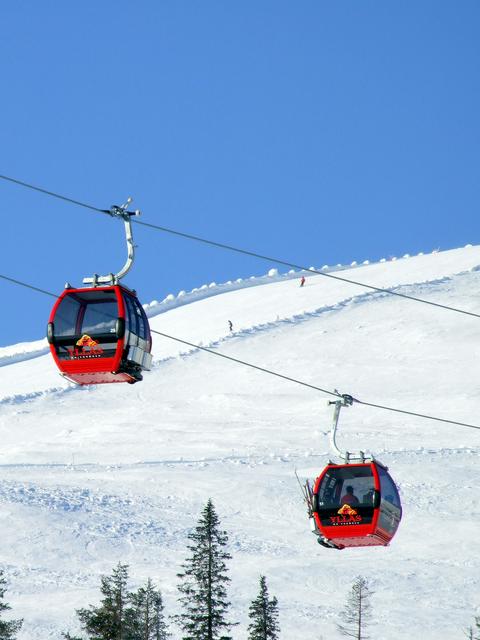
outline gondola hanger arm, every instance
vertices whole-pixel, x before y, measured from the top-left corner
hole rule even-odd
[[[128,207],[133,200],[130,196],[122,206],[112,205],[110,210],[105,210],[110,216],[123,219],[125,229],[127,248],[127,258],[123,267],[115,274],[111,273],[104,276],[99,276],[95,273],[93,277],[83,278],[83,283],[92,286],[111,285],[118,284],[120,280],[127,274],[133,265],[135,254],[135,246],[133,242],[133,236],[131,222],[132,217],[141,215],[140,210],[128,211]]]
[[[354,452],[342,451],[338,446],[336,442],[336,436],[340,412],[343,407],[351,406],[356,400],[351,395],[345,394],[340,394],[336,389],[335,391],[338,395],[337,399],[332,401],[328,401],[328,405],[335,405],[332,426],[329,435],[331,449],[338,456],[348,464],[353,461],[359,461],[364,462],[372,457],[367,455],[362,451]]]

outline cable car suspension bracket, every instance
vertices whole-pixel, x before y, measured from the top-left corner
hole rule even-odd
[[[123,267],[115,274],[111,273],[104,276],[99,276],[95,273],[93,277],[83,279],[83,283],[95,287],[105,285],[112,285],[116,284],[126,275],[133,265],[135,254],[135,246],[133,242],[133,237],[131,225],[131,217],[141,215],[140,210],[128,211],[128,207],[133,200],[130,196],[124,204],[120,206],[116,205],[112,205],[110,210],[105,210],[110,216],[123,219],[125,228],[127,248],[127,259]]]
[[[345,394],[340,394],[336,389],[335,391],[338,395],[338,399],[327,403],[330,405],[335,405],[332,427],[329,434],[331,447],[335,454],[337,455],[348,464],[354,461],[361,461],[362,463],[369,459],[372,459],[371,456],[367,455],[363,451],[353,452],[343,451],[338,448],[336,441],[336,435],[341,408],[351,406],[356,400],[351,395]]]

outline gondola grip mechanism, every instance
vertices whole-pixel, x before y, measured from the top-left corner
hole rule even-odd
[[[359,460],[363,462],[371,456],[366,456],[365,452],[362,451],[354,452],[343,451],[338,448],[336,441],[336,434],[341,407],[351,406],[355,400],[350,394],[340,394],[336,389],[335,392],[338,396],[338,399],[333,401],[329,401],[329,405],[335,405],[332,427],[330,431],[330,444],[333,451],[343,460],[349,464],[352,460]]]
[[[121,278],[125,276],[131,268],[133,264],[135,255],[135,246],[133,242],[133,237],[131,225],[131,217],[141,215],[140,210],[130,211],[127,210],[129,205],[133,201],[130,196],[122,206],[112,205],[110,209],[104,211],[113,217],[121,218],[124,222],[127,247],[127,259],[123,267],[115,274],[111,273],[105,276],[98,276],[95,274],[93,278],[84,278],[82,283],[95,287],[105,285],[111,285],[118,284]]]

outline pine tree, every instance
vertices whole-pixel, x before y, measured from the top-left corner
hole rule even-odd
[[[369,588],[367,580],[360,576],[355,579],[345,608],[341,614],[342,624],[337,624],[339,631],[344,635],[359,640],[368,640],[366,633],[366,627],[371,617],[371,605],[369,601],[371,596],[373,595]]]
[[[249,617],[252,621],[248,627],[249,635],[249,640],[278,640],[279,635],[278,612],[278,602],[276,596],[270,600],[265,576],[260,576],[260,590],[256,599],[252,601],[249,611]]]
[[[163,599],[160,591],[157,591],[154,597],[154,613],[155,617],[154,630],[154,634],[153,636],[154,640],[167,640],[171,635],[168,631],[168,629],[165,617]]]
[[[475,627],[471,626],[467,629],[465,631],[465,636],[470,640],[480,640],[480,616],[476,616],[478,617],[475,617]],[[477,632],[474,631],[477,630]]]
[[[209,499],[195,529],[188,537],[192,544],[187,547],[192,554],[182,566],[183,572],[176,575],[182,580],[178,588],[181,594],[179,600],[184,610],[175,619],[184,633],[182,640],[231,640],[231,636],[225,635],[233,624],[226,621],[226,616],[230,603],[227,599],[226,584],[231,580],[228,576],[225,561],[232,558],[225,550],[228,540],[226,532],[220,530],[218,517],[211,499]]]
[[[152,581],[148,579],[146,586],[140,588],[137,592],[130,595],[130,600],[132,607],[132,625],[131,634],[128,640],[166,640],[169,636],[165,619],[163,603],[162,597],[160,592],[154,588]]]
[[[128,566],[119,563],[110,576],[101,578],[101,592],[104,597],[99,607],[92,606],[88,609],[77,609],[77,614],[85,631],[91,640],[129,640],[129,633],[132,623],[133,612],[129,606],[129,593],[127,589],[128,573]]]
[[[468,639],[469,640],[475,640],[474,631],[473,627],[470,626],[465,632],[465,634]]]
[[[473,634],[473,630],[471,626],[470,628],[470,636],[476,640],[480,640],[480,616],[476,616],[475,619],[475,626],[477,630],[477,633],[474,637]]]
[[[18,620],[8,621],[0,620],[0,640],[15,640],[16,634],[22,626],[24,620]],[[12,609],[7,603],[3,602],[7,582],[4,576],[4,572],[0,568],[0,616],[5,611]]]

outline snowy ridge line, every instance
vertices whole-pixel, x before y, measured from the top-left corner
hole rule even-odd
[[[182,466],[202,466],[219,464],[252,465],[262,466],[272,463],[297,463],[302,461],[303,466],[307,466],[318,458],[323,459],[319,466],[326,464],[326,460],[332,458],[332,453],[327,444],[327,449],[320,451],[304,451],[296,453],[269,452],[268,454],[234,454],[216,457],[182,458],[159,460],[140,460],[135,462],[119,463],[80,462],[75,464],[57,462],[31,463],[25,462],[0,464],[0,469],[34,469],[69,470],[73,473],[96,472],[103,473],[107,470],[126,471],[143,467]],[[421,447],[390,450],[392,449],[376,448],[373,454],[376,459],[381,459],[385,456],[393,457],[401,455],[420,457],[428,455],[437,456],[478,455],[480,447],[460,446],[458,447],[441,447],[437,449]],[[3,487],[18,484],[14,481],[0,480],[0,503],[4,492]],[[327,438],[329,432],[322,432],[323,437]],[[301,474],[301,469],[296,470]],[[351,435],[357,435],[353,431]],[[87,493],[91,490],[85,489]]]
[[[37,348],[31,351],[26,350],[22,352],[17,353],[13,353],[9,355],[0,356],[0,367],[1,367],[36,358],[42,356],[46,354],[50,351],[46,338],[44,340],[45,345],[39,348]]]
[[[244,279],[240,278],[234,281],[218,284],[212,281],[209,285],[205,284],[188,292],[182,290],[175,296],[172,294],[167,295],[161,302],[155,300],[149,303],[143,305],[148,317],[150,318],[163,313],[171,309],[183,306],[190,303],[219,295],[223,293],[244,289],[271,283],[298,279],[302,273],[308,274],[309,270],[298,271],[292,270],[283,274],[279,274],[277,268],[271,268],[268,273],[262,276],[253,276]],[[355,268],[355,266],[339,265],[332,267],[325,265],[321,269],[324,273]],[[310,271],[317,268],[310,267]]]
[[[339,311],[351,304],[361,304],[369,301],[372,297],[385,298],[390,294],[374,291],[368,291],[348,297],[329,305],[325,305],[313,311],[309,311],[282,318],[235,331],[226,335],[206,343],[200,341],[199,346],[211,349],[217,348],[228,342],[237,338],[245,338],[272,330],[280,326],[289,324],[296,325],[330,312]],[[36,400],[40,398],[77,390],[88,392],[96,387],[83,387],[70,383],[65,387],[52,387],[41,391],[0,398],[0,405],[14,405]],[[201,352],[200,348],[182,346],[177,355],[153,359],[153,369],[157,369],[164,364],[178,358],[189,357]],[[410,288],[420,286],[434,286],[446,283],[456,277],[460,277],[469,272],[461,272],[451,276],[447,276],[429,281],[422,281],[412,284],[404,284],[389,288],[393,291],[404,288]]]
[[[201,300],[228,292],[272,283],[298,279],[304,274],[318,275],[316,271],[327,273],[356,269],[365,266],[380,264],[397,261],[398,257],[392,256],[387,259],[382,258],[376,262],[365,260],[359,264],[356,260],[346,265],[338,264],[334,266],[324,265],[320,268],[312,267],[296,271],[292,269],[286,273],[280,275],[277,268],[272,268],[262,276],[254,276],[244,279],[240,278],[234,281],[218,284],[214,282],[195,288],[188,292],[182,290],[177,295],[169,294],[160,302],[156,300],[143,305],[148,317],[154,317],[171,309],[183,306],[192,302]],[[401,259],[406,259],[413,256],[406,254]],[[432,250],[432,254],[439,253],[439,250]],[[422,251],[416,256],[425,256]],[[474,245],[466,245],[466,249]]]
[[[86,471],[91,472],[99,471],[103,473],[107,470],[125,471],[142,467],[177,466],[204,466],[210,464],[221,464],[225,463],[246,465],[251,464],[263,465],[272,462],[288,462],[296,458],[301,459],[327,456],[328,452],[315,453],[305,452],[297,454],[274,453],[262,454],[234,454],[216,457],[180,458],[160,460],[139,460],[135,462],[121,463],[112,463],[82,462],[74,463],[68,462],[64,463],[58,462],[31,463],[25,462],[0,464],[0,469],[51,469],[68,470],[81,473]],[[1,488],[3,484],[11,483],[14,481],[0,480],[0,499],[2,494]]]
[[[58,395],[74,391],[85,392],[91,391],[88,387],[83,387],[72,383],[68,383],[68,386],[63,387],[59,386],[53,387],[39,391],[22,394],[16,394],[12,396],[6,396],[0,399],[0,406],[5,405],[16,405],[52,396],[53,395]]]
[[[143,305],[148,317],[152,318],[169,310],[224,293],[280,281],[292,280],[298,278],[300,273],[308,273],[308,271],[298,272],[293,271],[283,274],[279,274],[277,269],[271,269],[268,273],[262,276],[252,276],[246,279],[240,278],[234,281],[218,284],[214,282],[191,290],[190,292],[180,291],[176,297],[172,294],[167,295],[164,300],[160,302],[155,300]],[[46,338],[29,343],[22,343],[5,347],[0,347],[0,367],[40,357],[50,352]],[[354,264],[350,265],[338,265],[334,267],[323,265],[322,270],[328,272],[350,269],[360,265]],[[366,261],[362,264],[371,264]]]
[[[445,455],[450,456],[467,454],[470,455],[478,455],[479,451],[478,447],[469,446],[450,447],[440,447],[438,450],[431,447],[419,447],[412,449],[407,449],[387,450],[385,449],[381,451],[380,455],[387,454],[392,456],[399,455],[412,455],[416,456],[435,455]]]
[[[220,457],[181,458],[161,460],[139,460],[135,462],[125,463],[108,463],[86,462],[66,463],[56,462],[34,463],[22,462],[24,463],[6,463],[0,464],[0,469],[56,469],[64,470],[67,469],[73,472],[94,472],[97,470],[102,473],[106,470],[126,470],[133,469],[144,466],[149,467],[183,465],[189,466],[222,463],[247,464],[258,461],[261,465],[266,460],[278,460],[281,458],[285,458],[284,454],[276,454],[270,453],[267,455],[253,455],[249,454],[243,455],[231,455]],[[319,455],[328,455],[326,454],[311,454],[312,457]]]
[[[253,334],[262,333],[276,328],[284,324],[299,324],[327,313],[340,310],[352,304],[360,304],[370,300],[372,297],[383,298],[388,297],[389,294],[375,291],[367,291],[338,301],[331,305],[325,305],[312,311],[306,311],[302,313],[282,318],[235,331],[205,344],[201,341],[198,347],[212,348],[216,348],[229,341],[241,337],[249,337]],[[430,281],[422,281],[411,284],[402,284],[395,287],[390,287],[390,290],[394,291],[405,288],[411,288],[423,286],[434,286],[443,284],[468,273],[466,272],[461,272],[450,276],[446,276],[442,278],[437,278]],[[154,359],[154,365],[158,366],[168,361],[177,357],[184,357],[201,351],[201,349],[192,347],[186,347],[179,352],[177,356],[171,356],[164,358]],[[155,334],[155,329],[151,331]]]
[[[311,267],[307,270],[294,271],[293,269],[286,273],[280,275],[277,268],[272,268],[264,276],[252,276],[246,279],[239,279],[220,284],[213,282],[191,290],[190,292],[180,291],[176,297],[172,294],[167,295],[163,301],[154,300],[143,305],[148,317],[152,318],[169,310],[224,293],[271,283],[298,279],[302,275],[314,270],[329,273],[359,268],[366,266],[398,261],[394,255],[387,259],[383,258],[376,262],[365,260],[361,263],[354,261],[348,265],[339,264],[335,266],[324,265],[320,268]],[[9,365],[43,356],[49,352],[49,348],[46,338],[35,341],[22,343],[0,348],[0,367]],[[480,265],[473,267],[470,271],[480,270]],[[405,283],[400,286],[408,286],[421,283]],[[413,257],[409,254],[405,254],[401,259]],[[470,248],[474,245],[468,244],[463,248]],[[432,254],[442,253],[435,249]],[[421,256],[427,255],[421,252],[416,255]],[[450,275],[460,275],[466,271]],[[428,280],[422,284],[428,284]],[[316,275],[313,271],[312,276]]]

